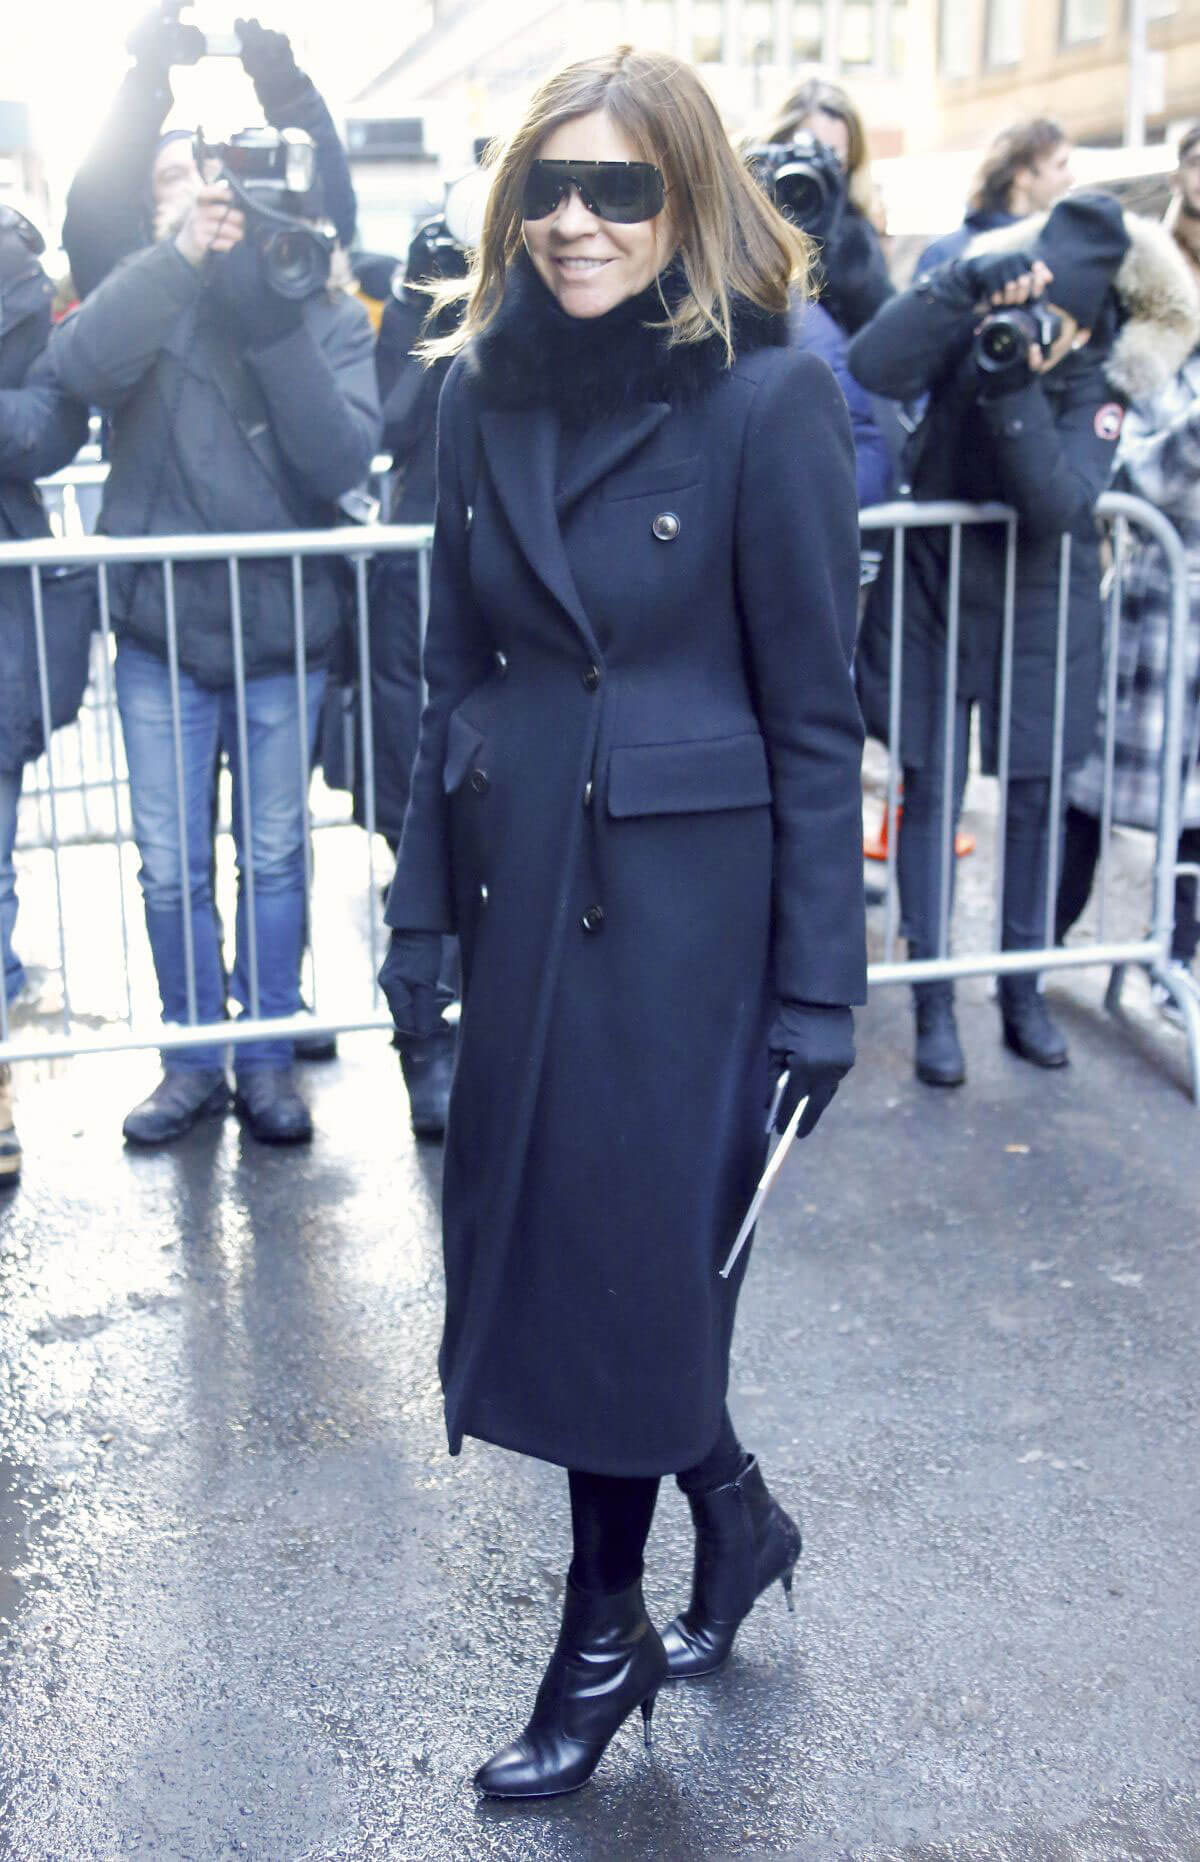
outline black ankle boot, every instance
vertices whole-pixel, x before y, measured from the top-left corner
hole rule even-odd
[[[1003,1036],[1006,1046],[1020,1057],[1044,1069],[1061,1068],[1069,1063],[1069,1050],[1065,1037],[1049,1015],[1035,976],[1001,977],[999,984],[999,999],[1003,1025]]]
[[[738,1628],[762,1592],[776,1581],[781,1581],[791,1611],[793,1571],[802,1547],[800,1528],[769,1494],[755,1456],[749,1456],[738,1479],[713,1490],[687,1495],[696,1529],[692,1595],[689,1607],[668,1626],[662,1637],[670,1680],[693,1678],[713,1672],[729,1657]]]
[[[456,1056],[456,1030],[448,1025],[444,1025],[425,1037],[405,1037],[402,1043],[397,1042],[402,1070],[410,1103],[410,1119],[414,1135],[421,1138],[440,1139],[444,1136]]]
[[[230,1100],[223,1068],[188,1069],[167,1066],[158,1085],[150,1095],[131,1110],[123,1122],[123,1136],[130,1145],[150,1147],[170,1142],[184,1135],[201,1120],[224,1115]]]
[[[612,1737],[633,1708],[641,1705],[647,1746],[650,1742],[650,1719],[658,1689],[667,1675],[664,1647],[645,1610],[640,1581],[619,1594],[581,1592],[568,1579],[560,1636],[536,1697],[533,1715],[521,1736],[481,1767],[473,1780],[483,1794],[506,1798],[555,1796],[578,1789],[591,1777]]]
[[[916,1037],[914,1063],[916,1077],[925,1084],[947,1087],[959,1086],[966,1080],[966,1067],[955,1020],[953,987],[950,983],[937,982],[913,985]]]

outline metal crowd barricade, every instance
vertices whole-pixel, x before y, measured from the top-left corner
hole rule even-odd
[[[1100,498],[1096,516],[1112,527],[1113,572],[1106,602],[1104,771],[1096,937],[1059,945],[1054,934],[1062,833],[1049,833],[1044,947],[1014,952],[1002,950],[1006,812],[1011,746],[1014,638],[1019,623],[1015,600],[1019,524],[1014,510],[1004,505],[896,502],[862,511],[862,531],[892,536],[891,579],[892,624],[889,699],[888,820],[896,821],[902,770],[901,703],[904,646],[905,546],[910,530],[935,528],[949,530],[945,600],[946,638],[940,913],[937,957],[916,962],[898,958],[897,835],[889,834],[883,957],[868,967],[870,986],[1104,966],[1112,969],[1105,1003],[1115,1012],[1128,966],[1141,966],[1178,1004],[1185,1025],[1193,1098],[1200,1105],[1200,995],[1170,964],[1179,832],[1185,759],[1183,728],[1189,599],[1187,555],[1170,521],[1144,500],[1111,491]],[[1131,526],[1147,534],[1162,549],[1170,576],[1172,607],[1152,891],[1144,934],[1125,938],[1109,936],[1116,681],[1127,532]],[[951,879],[955,858],[954,782],[955,712],[961,629],[962,536],[965,527],[1003,525],[1005,534],[997,783],[996,852],[993,871],[994,937],[984,949],[952,955],[950,944]],[[1063,767],[1072,538],[1065,534],[1060,541],[1049,816],[1061,829],[1068,772]]]
[[[62,1005],[59,1029],[31,1028],[23,1016],[12,1030],[4,990],[0,988],[0,1061],[50,1059],[80,1054],[212,1046],[391,1026],[375,979],[380,957],[379,891],[375,871],[376,796],[372,732],[369,561],[390,552],[417,552],[421,599],[427,599],[431,526],[389,526],[380,524],[309,532],[137,538],[78,537],[0,545],[0,571],[26,569],[30,580],[48,779],[32,799],[47,806],[45,848],[52,862]],[[260,560],[290,561],[297,714],[301,752],[296,778],[307,810],[309,778],[303,564],[313,558],[339,559],[351,566],[362,745],[362,829],[349,829],[363,845],[366,955],[360,1001],[335,1013],[323,1011],[315,980],[321,966],[312,950],[313,1010],[285,1018],[263,1018],[260,1013],[254,859],[241,584],[242,565]],[[215,562],[227,565],[240,790],[242,853],[239,879],[247,920],[248,1001],[240,1018],[202,1025],[196,1020],[196,977],[189,875],[175,578],[177,565]],[[173,772],[179,815],[181,910],[189,1022],[167,1025],[141,1014],[131,992],[131,926],[142,918],[129,907],[126,851],[132,844],[121,803],[120,730],[113,677],[114,653],[109,572],[124,565],[144,565],[162,575],[171,712],[170,741],[164,744],[164,777]],[[64,892],[64,839],[59,829],[63,799],[82,788],[111,794],[112,831],[92,838],[109,842],[115,851],[126,1012],[101,1030],[83,1026],[73,1003]],[[99,630],[94,662],[98,688],[96,709],[105,726],[106,769],[84,785],[57,785],[53,773],[47,626],[41,572],[64,565],[95,565]],[[305,883],[312,926],[312,853],[308,834],[304,838]]]

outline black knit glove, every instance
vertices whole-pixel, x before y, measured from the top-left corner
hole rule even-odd
[[[240,42],[242,66],[252,81],[260,102],[267,111],[277,111],[307,85],[308,81],[297,65],[288,36],[280,31],[264,28],[257,18],[235,20],[235,28]]]
[[[442,1024],[442,1011],[452,998],[450,992],[439,985],[442,957],[442,937],[437,932],[409,932],[393,929],[388,951],[378,975],[378,980],[389,1006],[397,1034],[402,1039],[422,1038],[434,1033]]]
[[[993,296],[1031,271],[1034,263],[1032,255],[1025,251],[981,254],[957,262],[958,272],[976,302],[989,302]]]
[[[265,349],[293,333],[303,322],[303,302],[283,297],[272,288],[267,280],[260,254],[251,237],[246,237],[230,251],[210,262],[222,267],[221,293],[230,311],[242,348],[251,351]]]
[[[789,1076],[776,1114],[775,1129],[783,1133],[801,1099],[809,1098],[797,1128],[798,1139],[809,1135],[832,1100],[842,1079],[855,1063],[855,1049],[852,1011],[847,1007],[794,1002],[781,1003],[768,1036],[768,1051],[774,1076],[787,1069]]]
[[[160,5],[139,20],[126,36],[126,48],[141,68],[165,79],[173,65],[195,65],[205,55],[206,35],[198,28],[175,19],[167,19]]]

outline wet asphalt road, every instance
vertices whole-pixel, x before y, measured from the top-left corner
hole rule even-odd
[[[437,1153],[410,1140],[393,1055],[375,1036],[346,1041],[338,1064],[308,1072],[320,1133],[311,1153],[270,1153],[243,1140],[232,1120],[155,1157],[122,1154],[118,1119],[147,1078],[148,1061],[89,1062],[27,1088],[18,1106],[27,1175],[0,1205],[0,1855],[31,1862],[91,1859],[548,1858],[779,1856],[969,1862],[1174,1862],[1200,1856],[1200,1486],[1196,1478],[1200,1358],[1200,1118],[1180,1089],[1183,1044],[1137,1011],[1124,1034],[1102,1015],[1096,978],[1054,986],[1075,1050],[1070,1072],[1045,1077],[1002,1053],[985,984],[967,986],[962,1019],[972,1078],[963,1093],[932,1094],[911,1079],[907,1002],[884,991],[862,1020],[860,1069],[791,1168],[762,1228],[742,1310],[731,1402],[743,1434],[806,1529],[794,1620],[776,1590],[757,1607],[723,1676],[660,1701],[652,1760],[627,1726],[587,1791],[548,1807],[476,1807],[469,1773],[522,1720],[555,1628],[568,1540],[562,1475],[476,1444],[446,1458],[434,1371],[439,1315]],[[684,1506],[665,1489],[650,1548],[647,1596],[664,1619],[684,1600],[689,1556]]]

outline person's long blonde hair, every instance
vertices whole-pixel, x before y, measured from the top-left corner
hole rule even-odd
[[[812,243],[772,206],[733,149],[712,99],[694,69],[672,55],[622,46],[610,53],[568,64],[547,79],[535,94],[520,125],[489,159],[493,174],[479,246],[469,277],[437,288],[434,311],[465,299],[465,314],[454,333],[428,339],[417,352],[427,361],[454,354],[493,323],[506,294],[509,270],[523,246],[521,204],[527,174],[547,136],[564,122],[603,110],[626,134],[643,158],[661,167],[667,190],[667,207],[687,288],[677,305],[662,305],[671,343],[694,343],[716,333],[733,359],[731,297],[743,296],[764,310],[785,313],[796,289],[809,290]]]

